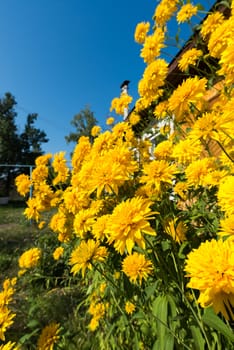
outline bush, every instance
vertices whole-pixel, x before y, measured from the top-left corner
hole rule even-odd
[[[1,339],[5,342],[5,335],[25,348],[62,349],[200,349],[232,349],[234,340],[232,329],[234,319],[233,236],[233,190],[234,186],[233,165],[233,111],[234,107],[232,58],[233,42],[233,2],[226,18],[219,12],[210,13],[192,39],[193,51],[188,47],[176,57],[182,80],[177,85],[169,84],[170,76],[167,61],[158,57],[166,39],[166,22],[174,15],[179,23],[189,21],[200,9],[188,3],[180,8],[177,1],[167,2],[163,0],[156,9],[155,16],[156,24],[149,35],[149,24],[141,23],[136,27],[135,39],[143,45],[141,55],[147,65],[139,86],[140,97],[126,121],[115,124],[109,129],[95,136],[93,145],[86,136],[80,138],[74,150],[71,169],[69,169],[63,152],[56,154],[51,163],[55,176],[51,180],[49,170],[51,155],[38,157],[31,179],[20,175],[16,180],[19,192],[25,196],[33,184],[33,197],[28,200],[24,215],[37,223],[42,232],[33,249],[27,250],[20,258],[20,268],[17,283],[14,279],[5,281],[3,290],[7,297],[2,307],[6,320],[2,327]],[[21,338],[11,336],[11,326],[22,310],[15,317],[14,308],[17,304],[17,292],[24,291],[27,312]],[[124,93],[112,103],[112,108],[123,114],[131,99]],[[145,126],[144,116],[153,123],[155,148],[148,137],[138,137]],[[47,225],[53,232],[46,230]]]

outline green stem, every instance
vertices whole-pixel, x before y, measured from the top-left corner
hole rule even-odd
[[[191,311],[196,321],[202,332],[208,347],[208,350],[212,350],[212,348],[207,337],[205,330],[203,326],[203,323],[201,319],[201,315],[199,311],[198,313],[199,317],[197,315],[194,309],[187,298],[185,294],[177,284],[177,287],[179,290],[182,296],[186,302],[187,305]]]
[[[106,280],[112,284],[112,286],[114,286],[117,290],[121,292],[122,295],[122,291],[118,285],[114,283],[112,279],[104,273],[104,272],[91,262],[92,265],[94,269],[100,273]]]
[[[221,143],[217,140],[216,141],[222,150],[232,163],[233,161],[234,163],[234,161],[231,157],[227,152]]]

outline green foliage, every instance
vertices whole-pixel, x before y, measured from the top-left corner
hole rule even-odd
[[[43,153],[41,146],[43,143],[48,142],[45,132],[35,127],[35,123],[37,119],[38,114],[29,114],[24,128],[23,132],[19,133],[16,123],[17,114],[15,110],[16,102],[15,98],[11,93],[7,92],[4,97],[0,99],[0,193],[4,188],[4,193],[1,193],[2,196],[8,196],[11,188],[13,187],[16,174],[28,171],[24,169],[19,169],[12,167],[5,167],[2,165],[13,165],[17,164],[28,165],[33,165],[36,158]]]
[[[91,132],[92,128],[96,125],[97,125],[97,121],[93,113],[87,105],[86,107],[77,114],[75,115],[71,121],[71,125],[75,128],[75,131],[69,133],[69,135],[65,136],[65,139],[67,143],[76,143],[81,136],[85,136],[89,137],[89,138],[92,143],[93,139]]]

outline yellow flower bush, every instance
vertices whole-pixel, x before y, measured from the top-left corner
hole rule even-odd
[[[200,30],[169,64],[161,50],[167,50],[170,41],[168,20],[173,19],[176,24],[191,25],[201,13],[198,5],[175,0],[162,0],[156,7],[152,22],[141,22],[136,26],[134,40],[142,45],[139,54],[146,66],[138,85],[139,98],[135,103],[135,109],[126,116],[133,98],[125,92],[111,101],[111,110],[126,117],[124,121],[115,124],[113,119],[107,119],[108,129],[103,131],[97,126],[92,129],[93,141],[81,136],[75,147],[69,168],[64,152],[38,157],[31,178],[22,174],[15,180],[19,193],[26,196],[32,188],[24,214],[32,222],[37,224],[39,232],[35,240],[35,246],[22,254],[19,260],[20,269],[17,283],[7,280],[0,295],[0,339],[11,347],[16,338],[10,338],[11,325],[18,316],[8,307],[17,302],[17,288],[22,288],[30,315],[37,311],[34,321],[25,323],[26,337],[21,337],[22,344],[34,348],[37,343],[39,349],[52,349],[58,347],[62,349],[166,349],[233,349],[234,339],[232,330],[234,319],[234,164],[234,130],[233,3],[229,0],[225,14],[218,5],[200,25]],[[38,300],[40,292],[48,303]]]

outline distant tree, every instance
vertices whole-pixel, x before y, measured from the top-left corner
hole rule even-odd
[[[21,150],[21,162],[25,164],[34,164],[35,159],[40,155],[43,153],[41,146],[43,142],[44,143],[48,142],[48,139],[45,132],[37,128],[35,128],[34,124],[37,120],[38,114],[34,113],[35,114],[30,114],[27,116],[27,120],[24,129],[23,133],[20,134]]]
[[[15,123],[15,119],[17,115],[15,111],[15,107],[16,103],[15,99],[10,93],[6,93],[4,97],[0,101],[0,164],[15,164],[17,160],[19,153],[19,137],[17,133],[17,127]]]
[[[48,141],[45,132],[35,127],[34,124],[37,118],[37,114],[29,114],[22,134],[19,134],[15,120],[17,116],[15,109],[16,101],[12,93],[6,92],[3,98],[0,98],[0,165],[9,165],[22,164],[30,165],[34,164],[35,158],[43,153],[42,151],[41,144]],[[16,168],[7,166],[0,166],[0,187],[4,187],[6,193],[9,193],[9,190],[15,176],[18,170]]]
[[[81,136],[85,136],[89,137],[90,141],[93,142],[93,138],[91,134],[91,131],[93,127],[94,126],[98,123],[93,113],[87,105],[85,109],[81,110],[78,114],[75,115],[71,121],[71,125],[75,128],[75,131],[70,133],[68,136],[65,136],[66,143],[77,142],[78,140]]]

